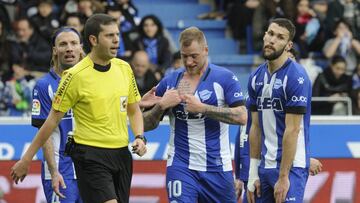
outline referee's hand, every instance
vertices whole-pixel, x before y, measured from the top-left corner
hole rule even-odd
[[[143,140],[139,139],[135,139],[132,145],[132,153],[134,153],[140,156],[140,157],[144,155],[147,151],[147,148]]]
[[[15,164],[11,169],[11,177],[16,184],[23,181],[27,174],[29,169],[29,164],[31,164],[23,159],[18,160]]]

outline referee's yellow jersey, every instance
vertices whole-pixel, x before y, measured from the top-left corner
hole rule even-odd
[[[129,141],[127,123],[127,104],[138,102],[141,98],[137,88],[135,79],[131,68],[128,63],[116,58],[112,59],[110,69],[101,70],[97,69],[88,55],[73,67],[64,72],[53,102],[53,109],[66,113],[71,107],[74,113],[76,128],[75,127],[74,138],[76,143],[92,146],[106,148],[119,148],[128,146]]]

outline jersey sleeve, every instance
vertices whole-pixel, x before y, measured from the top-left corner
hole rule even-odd
[[[35,86],[33,90],[32,110],[31,121],[32,126],[39,128],[42,126],[48,116],[48,115],[50,111],[52,102],[51,98],[49,94],[49,84],[41,83],[43,82],[38,81]]]
[[[78,100],[79,83],[80,82],[74,78],[76,77],[73,72],[64,71],[58,88],[54,99],[52,105],[53,109],[60,111],[64,113],[68,111]]]
[[[306,113],[306,109],[308,105],[308,102],[311,102],[311,98],[309,98],[311,95],[311,83],[309,79],[306,74],[307,73],[298,72],[300,73],[296,73],[290,74],[287,76],[290,78],[288,78],[285,91],[286,91],[286,99],[285,112],[287,113],[304,114]]]
[[[168,87],[167,80],[168,77],[166,77],[162,79],[159,83],[156,88],[156,93],[155,91],[156,96],[162,97],[165,93],[168,88],[166,87]]]
[[[225,90],[224,88],[225,103],[229,105],[230,107],[234,107],[242,105],[244,105],[244,95],[241,89],[240,84],[237,77],[232,73],[228,73],[225,78]]]
[[[130,90],[129,94],[128,103],[133,104],[131,103],[139,102],[141,99],[141,97],[136,84],[136,80],[134,75],[133,72],[129,66],[129,73],[130,81],[131,79],[129,86],[130,84],[129,92]]]
[[[255,79],[254,74],[251,74],[248,81],[248,97],[247,106],[248,110],[253,111],[257,111],[256,98],[255,83]]]

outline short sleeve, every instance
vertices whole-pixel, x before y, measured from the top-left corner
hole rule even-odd
[[[287,82],[285,92],[286,90],[286,98],[285,112],[287,113],[304,114],[306,113],[306,109],[308,105],[308,102],[311,102],[311,98],[309,98],[311,95],[311,83],[309,79],[306,74],[307,73],[299,73],[295,74],[290,74],[288,79]]]
[[[38,81],[35,86],[33,90],[32,110],[31,119],[32,126],[40,128],[45,121],[49,114],[51,108],[52,102],[51,98],[49,95],[49,90],[52,90],[50,85],[49,84],[45,84]]]
[[[64,71],[58,88],[54,99],[52,104],[53,109],[60,111],[64,113],[68,111],[78,101],[79,80],[74,80],[75,76],[72,72]]]
[[[232,73],[229,73],[225,79],[225,87],[224,91],[225,99],[226,104],[227,104],[231,107],[235,107],[237,106],[244,105],[244,95],[241,89],[241,87],[237,77]]]
[[[129,97],[128,103],[133,104],[131,103],[139,102],[141,99],[141,97],[136,84],[136,80],[132,71],[130,67],[129,68],[129,76],[131,80],[130,85],[129,91],[129,95],[128,99]]]
[[[248,96],[247,106],[250,111],[257,111],[256,98],[255,83],[255,79],[256,79],[253,74],[251,74],[248,81]]]
[[[166,77],[162,79],[159,83],[156,88],[156,93],[155,91],[156,96],[162,97],[165,93],[168,88],[166,87],[168,87],[167,80],[168,77]]]

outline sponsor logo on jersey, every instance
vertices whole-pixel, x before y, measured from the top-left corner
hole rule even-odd
[[[243,95],[243,93],[241,92],[235,92],[234,95],[235,98],[242,97]]]
[[[277,111],[283,111],[283,107],[280,98],[270,98],[266,97],[264,98],[258,97],[257,100],[257,104],[258,110],[262,110],[269,109]]]
[[[64,72],[63,76],[65,76],[65,78],[60,88],[58,88],[57,92],[57,96],[61,97],[64,93],[65,90],[70,82],[72,78],[72,74],[70,73],[68,73]]]
[[[135,97],[136,97],[140,96],[140,94],[137,87],[136,82],[136,80],[132,71],[131,77],[132,85]]]
[[[307,97],[303,96],[295,96],[295,95],[291,97],[291,101],[296,102],[300,102],[307,103]]]
[[[33,99],[32,104],[32,115],[40,115],[41,108],[41,104],[39,100],[37,99]]]
[[[209,99],[211,97],[212,93],[213,92],[208,90],[204,90],[199,92],[199,97],[202,98],[200,99],[204,101]]]
[[[186,104],[184,103],[180,103],[180,105],[174,108],[173,109],[173,113],[176,118],[180,120],[198,119],[202,119],[206,117],[201,113],[194,114],[189,112],[185,110],[186,106]]]
[[[182,111],[180,110],[176,110],[174,114],[177,119],[182,120],[200,119],[203,119],[205,116],[204,115],[200,113],[194,114],[187,112]]]
[[[296,197],[287,197],[285,200],[286,202],[291,201],[296,201]]]

